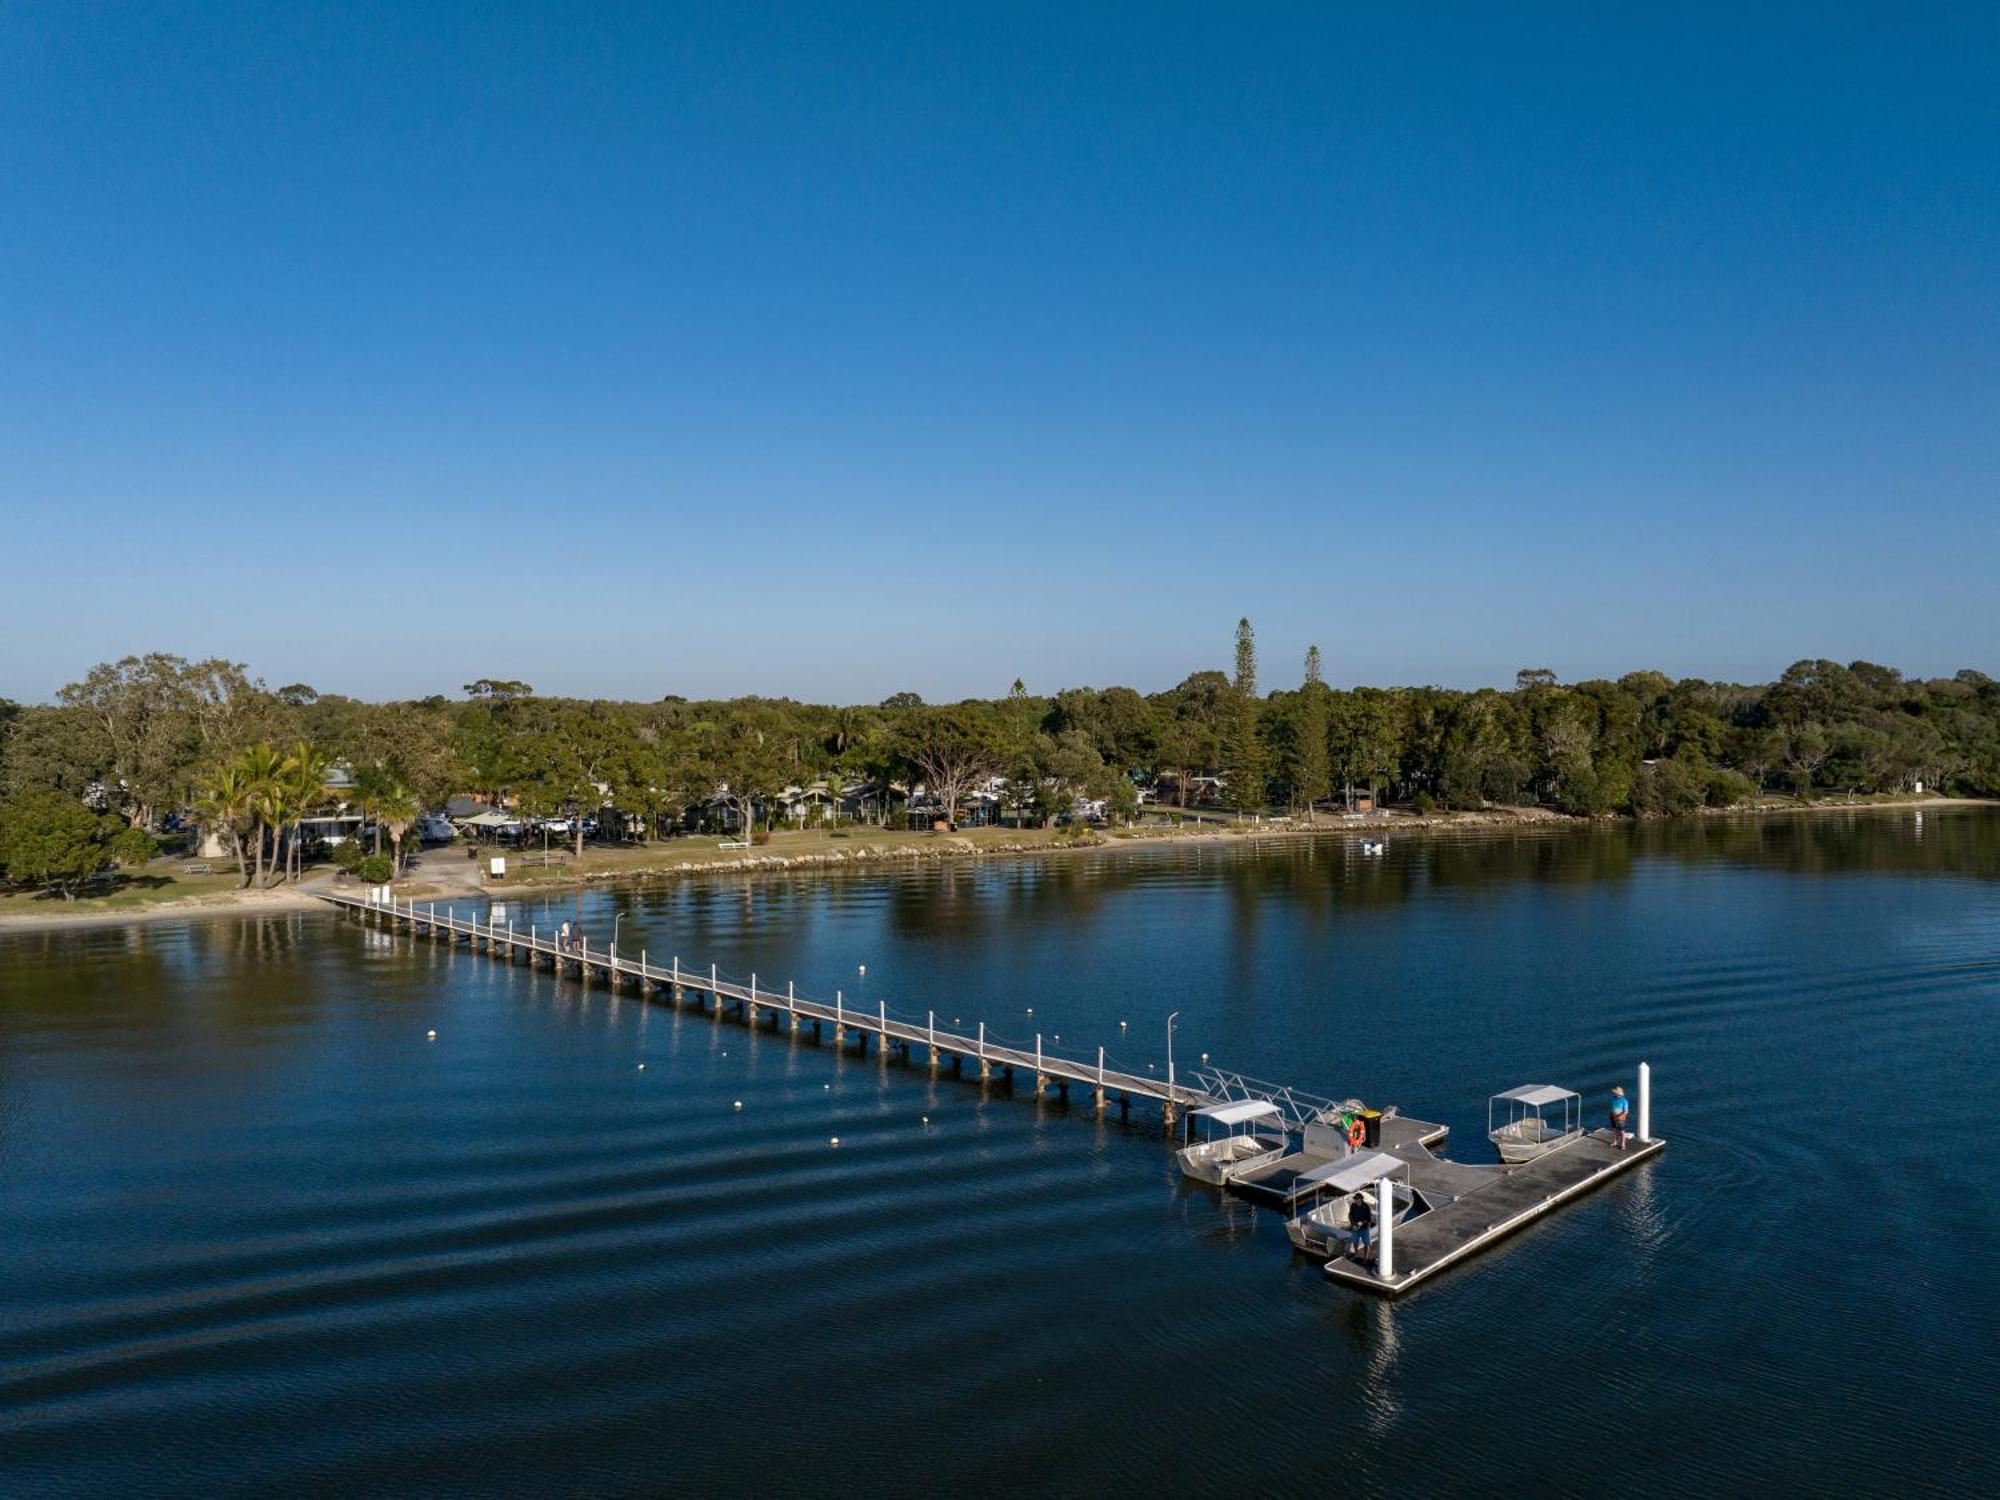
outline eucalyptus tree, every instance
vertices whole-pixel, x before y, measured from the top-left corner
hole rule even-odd
[[[926,708],[911,712],[902,723],[894,742],[895,753],[906,763],[938,802],[946,822],[956,825],[960,805],[969,793],[1003,767],[1006,750],[1005,737],[991,706],[973,700],[953,707]]]
[[[95,665],[81,681],[65,685],[57,695],[62,705],[87,712],[103,731],[111,750],[111,789],[132,826],[149,826],[158,808],[172,801],[183,774],[195,759],[196,743],[192,723],[186,713],[183,680],[189,666],[184,658],[156,652]]]
[[[701,776],[712,798],[737,816],[743,837],[751,836],[759,803],[767,802],[783,788],[792,763],[788,751],[792,736],[789,727],[769,705],[755,704],[698,725],[692,748],[699,764]]]
[[[104,732],[112,754],[107,789],[134,826],[153,826],[162,814],[185,804],[203,764],[212,765],[257,738],[281,731],[283,708],[240,664],[214,658],[193,662],[172,654],[156,652],[96,665],[83,679],[59,690],[62,705],[88,713]]]
[[[520,786],[543,816],[558,812],[570,814],[574,856],[582,858],[585,815],[603,806],[616,767],[637,739],[636,726],[607,704],[546,700],[536,704],[527,729],[513,745]]]

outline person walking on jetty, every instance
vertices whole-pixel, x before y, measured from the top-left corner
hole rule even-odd
[[[1626,1149],[1626,1143],[1629,1106],[1622,1086],[1615,1086],[1612,1092],[1609,1117],[1615,1148],[1621,1152]]]
[[[571,925],[566,919],[560,926],[557,936],[558,952],[566,953],[570,951],[571,939]]]

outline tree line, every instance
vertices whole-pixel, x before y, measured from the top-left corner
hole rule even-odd
[[[1263,688],[1253,628],[1239,621],[1231,671],[1199,670],[1163,693],[1083,686],[1036,694],[1018,680],[1004,696],[935,706],[904,692],[875,705],[814,705],[783,699],[608,701],[543,696],[516,679],[482,678],[453,695],[377,704],[294,683],[270,690],[241,664],[154,653],[99,665],[44,706],[0,702],[0,862],[19,881],[49,863],[33,846],[61,803],[75,843],[84,809],[101,866],[144,847],[121,833],[157,834],[179,816],[227,830],[249,882],[280,879],[284,830],[327,805],[324,775],[336,763],[353,773],[352,801],[399,841],[420,812],[466,791],[546,817],[612,805],[648,832],[718,803],[748,828],[785,786],[823,781],[925,789],[942,819],[956,820],[969,794],[1001,777],[1010,814],[1047,823],[1086,794],[1129,816],[1144,787],[1174,806],[1214,797],[1242,813],[1352,805],[1359,795],[1430,809],[1535,804],[1578,815],[1680,813],[1776,791],[1802,796],[1926,789],[2000,796],[2000,683],[1975,669],[1926,680],[1867,662],[1797,661],[1774,682],[1746,686],[1645,672],[1569,683],[1540,667],[1521,671],[1511,689],[1329,687],[1317,646],[1307,651],[1295,687]]]

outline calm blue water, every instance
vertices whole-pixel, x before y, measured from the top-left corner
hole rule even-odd
[[[1392,1307],[1339,1290],[1291,1253],[1275,1216],[1178,1181],[1157,1122],[1136,1108],[1130,1125],[790,1040],[314,915],[0,938],[0,1490],[12,1495],[927,1493],[966,1485],[1036,1492],[1325,1493],[1993,1493],[2000,1364],[1994,1333],[2000,813],[1778,819],[1398,844],[1371,861],[1330,840],[1269,851],[1160,850],[573,896],[512,912],[518,923],[571,920],[624,946],[971,1022],[1161,1066],[1165,1014],[1181,1011],[1175,1052],[1450,1122],[1461,1159],[1484,1160],[1484,1096],[1518,1082],[1556,1080],[1599,1098],[1649,1058],[1666,1156]]]

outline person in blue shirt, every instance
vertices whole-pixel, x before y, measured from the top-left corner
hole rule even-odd
[[[1623,1151],[1626,1147],[1627,1126],[1629,1111],[1628,1101],[1621,1085],[1613,1088],[1610,1104],[1610,1123],[1616,1149]]]

